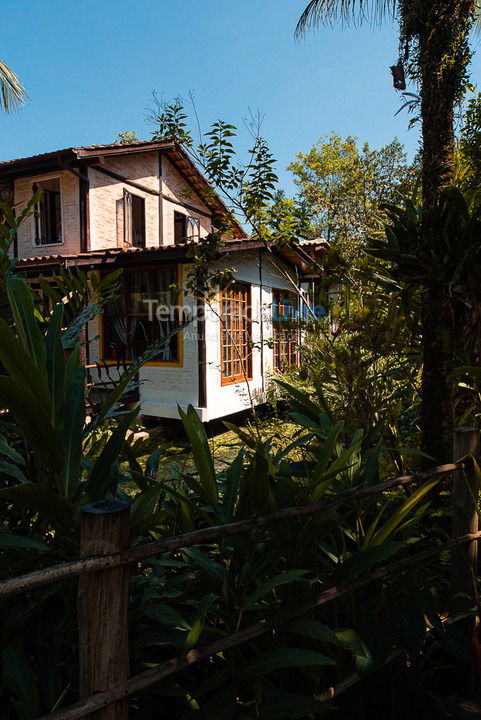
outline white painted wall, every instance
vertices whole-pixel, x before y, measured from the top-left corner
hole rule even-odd
[[[266,253],[262,253],[262,288],[258,251],[229,254],[215,264],[219,269],[235,268],[235,279],[251,284],[252,312],[252,381],[221,385],[220,350],[220,322],[218,318],[219,302],[214,302],[206,319],[207,353],[207,407],[202,416],[203,421],[210,420],[247,409],[251,406],[251,400],[256,404],[265,400],[265,386],[267,376],[272,372],[273,352],[269,342],[272,337],[271,309],[273,288],[293,290],[293,285],[285,276],[286,267],[279,261],[277,268]],[[261,331],[264,339],[261,353]],[[288,272],[289,276],[295,281],[293,274]],[[261,310],[263,320],[261,325]]]

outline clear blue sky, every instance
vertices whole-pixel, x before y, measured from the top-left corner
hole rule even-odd
[[[250,108],[265,114],[263,130],[278,160],[283,184],[290,190],[289,176],[282,171],[298,151],[306,151],[322,135],[333,130],[357,136],[377,147],[398,136],[412,155],[418,144],[418,130],[407,131],[408,115],[395,116],[401,100],[392,87],[389,66],[397,59],[397,34],[395,25],[385,25],[380,29],[321,28],[299,44],[293,37],[295,23],[307,0],[84,0],[18,0],[8,3],[2,14],[0,56],[22,77],[32,100],[18,115],[0,115],[0,159],[4,160],[76,145],[112,142],[118,132],[135,129],[141,138],[149,137],[150,129],[145,120],[145,111],[153,88],[168,98],[194,90],[203,126],[220,117],[241,126]],[[481,72],[474,66],[473,79],[481,82]]]

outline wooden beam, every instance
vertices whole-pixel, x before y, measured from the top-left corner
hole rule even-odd
[[[164,193],[154,189],[149,188],[138,182],[130,179],[125,176],[110,169],[108,169],[99,165],[91,165],[93,169],[110,177],[124,183],[150,195],[159,196],[168,201],[190,211],[202,216],[210,218],[212,217],[212,213],[208,213],[194,206],[184,202],[175,200]]]
[[[89,183],[89,179],[87,175],[83,174],[80,170],[69,165],[62,161],[60,157],[58,159],[58,163],[61,168],[70,172],[76,176],[81,180],[85,182]]]
[[[105,167],[96,164],[91,166],[94,170],[119,181],[127,185],[131,186],[148,194],[156,196],[160,196],[161,194],[159,191],[145,186],[135,181],[128,178],[123,175]]]

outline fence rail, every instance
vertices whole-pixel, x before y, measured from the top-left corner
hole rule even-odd
[[[4,598],[27,590],[31,590],[53,582],[136,563],[163,553],[213,541],[258,528],[266,527],[273,522],[284,519],[316,514],[348,501],[361,499],[384,492],[390,489],[429,479],[441,475],[464,469],[464,464],[460,462],[437,466],[428,471],[406,476],[401,476],[373,486],[357,489],[333,496],[314,504],[286,508],[260,516],[228,524],[213,526],[163,539],[120,552],[87,557],[79,560],[59,564],[46,569],[36,571],[0,582],[0,598]]]
[[[126,720],[128,716],[128,697],[179,671],[228,649],[239,646],[295,618],[384,577],[418,564],[446,550],[454,550],[452,594],[464,595],[464,610],[473,604],[477,557],[477,543],[481,538],[477,520],[478,486],[473,462],[465,461],[437,466],[426,472],[395,478],[368,488],[361,488],[327,498],[315,504],[281,509],[262,516],[166,538],[134,548],[126,548],[128,533],[128,505],[114,501],[103,501],[83,507],[81,533],[81,559],[6,580],[0,583],[0,599],[71,578],[80,577],[78,598],[80,701],[69,707],[44,717],[39,720],[73,720],[87,716],[97,720]],[[312,515],[346,502],[379,494],[394,488],[429,479],[440,475],[453,476],[453,537],[448,541],[380,567],[354,581],[325,589],[297,607],[286,609],[205,646],[190,650],[184,658],[177,657],[129,678],[128,630],[128,566],[162,553],[213,541],[257,528],[262,528],[282,519]],[[480,431],[471,427],[457,430],[454,455],[459,459],[469,455],[478,461],[480,456]],[[337,686],[336,694],[355,683],[351,676]],[[326,699],[329,690],[318,698]]]

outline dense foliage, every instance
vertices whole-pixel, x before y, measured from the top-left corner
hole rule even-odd
[[[159,349],[154,347],[135,365],[125,369],[101,402],[89,402],[80,343],[82,326],[115,290],[115,276],[99,287],[76,273],[55,279],[55,286],[42,289],[54,302],[53,308],[34,295],[8,258],[7,249],[19,221],[4,208],[6,220],[2,230],[5,299],[4,316],[0,322],[1,354],[0,401],[5,409],[1,421],[0,511],[3,578],[78,556],[79,509],[88,500],[115,497],[131,500],[131,538],[134,543],[261,514],[277,508],[317,501],[334,493],[370,485],[398,470],[400,459],[409,467],[410,448],[392,447],[376,417],[365,418],[361,427],[338,418],[320,387],[307,394],[279,380],[289,402],[292,431],[289,441],[278,430],[263,435],[261,427],[231,428],[238,437],[238,452],[225,470],[216,467],[207,436],[193,408],[180,412],[189,443],[190,465],[181,457],[164,455],[160,446],[126,432],[135,425],[138,409],[130,410],[121,403],[140,365]],[[165,556],[138,566],[132,576],[130,613],[132,673],[244,628],[281,609],[293,608],[327,587],[355,580],[377,565],[433,542],[430,532],[424,534],[421,523],[438,482],[436,478],[412,490],[340,504],[317,516],[284,520],[269,527]],[[246,720],[314,717],[329,710],[315,696],[354,669],[366,676],[382,666],[394,648],[404,648],[413,668],[424,664],[425,614],[436,629],[429,635],[445,648],[447,665],[466,651],[455,628],[443,627],[438,617],[443,607],[437,596],[446,588],[447,576],[433,564],[423,568],[391,577],[281,627],[132,697],[132,717],[157,718],[160,712],[180,718],[220,717]],[[60,583],[3,601],[1,716],[29,720],[74,701],[77,693],[76,583]],[[417,674],[401,672],[419,708],[429,708],[430,697],[416,688]],[[170,463],[169,479],[158,476],[159,462]]]

